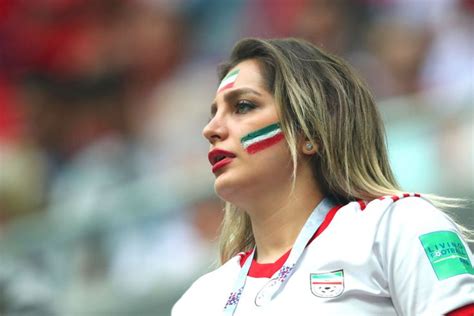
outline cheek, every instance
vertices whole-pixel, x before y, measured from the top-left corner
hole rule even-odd
[[[225,200],[236,204],[240,201],[253,196],[277,187],[275,185],[291,184],[291,179],[293,166],[288,148],[284,140],[255,154],[248,154],[245,158],[242,156],[238,163],[215,179],[215,190],[218,195]]]
[[[278,123],[275,123],[253,132],[241,138],[241,144],[244,149],[248,153],[252,155],[267,149],[275,145],[280,143],[284,138],[283,134]]]
[[[257,178],[262,179],[262,181],[268,181],[272,182],[278,178],[278,181],[282,181],[291,177],[293,166],[290,153],[287,145],[283,138],[275,143],[272,144],[267,147],[262,146],[260,150],[255,152],[249,153],[247,160],[253,175]]]
[[[270,167],[276,168],[280,168],[281,170],[286,172],[288,169],[292,169],[293,165],[290,152],[286,143],[283,139],[282,141],[270,147],[259,152],[253,156],[250,157],[264,156],[266,163],[270,164],[269,168]]]
[[[283,134],[280,133],[271,138],[252,144],[246,147],[244,145],[244,148],[248,153],[252,155],[264,150],[277,144],[281,142],[284,138]]]

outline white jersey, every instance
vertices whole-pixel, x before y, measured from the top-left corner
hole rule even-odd
[[[253,262],[234,316],[283,315],[441,315],[474,302],[474,281],[473,256],[449,217],[422,198],[401,196],[377,199],[367,204],[363,202],[352,202],[329,214],[323,224],[327,226],[306,248],[293,273],[280,292],[267,304],[259,304],[259,297],[263,296],[270,276],[251,273],[257,264]],[[223,308],[240,272],[242,254],[232,258],[218,269],[199,278],[174,306],[171,316],[207,315],[205,316],[223,315]],[[276,262],[281,266],[284,262]]]

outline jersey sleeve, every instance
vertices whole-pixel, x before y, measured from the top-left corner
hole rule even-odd
[[[221,315],[228,295],[232,289],[233,281],[240,270],[240,254],[232,258],[219,268],[198,278],[174,305],[171,312],[171,316],[182,316],[199,315],[214,316]]]
[[[191,314],[190,313],[190,307],[195,305],[194,299],[196,298],[196,291],[199,286],[198,284],[197,286],[198,280],[191,285],[191,286],[174,305],[171,312],[171,316],[178,316],[193,315]]]
[[[216,293],[215,289],[222,287],[213,279],[213,272],[200,277],[191,286],[174,305],[171,312],[171,316],[207,315],[211,316],[218,315],[219,310],[217,304],[224,302],[224,298],[219,297],[219,293]]]
[[[451,219],[444,213],[435,208],[432,204],[421,198],[406,198],[395,202],[386,212],[380,222],[376,236],[376,242],[380,250],[381,261],[389,286],[390,295],[397,312],[402,315],[443,315],[456,309],[474,303],[474,270],[472,265],[473,259],[472,253]]]

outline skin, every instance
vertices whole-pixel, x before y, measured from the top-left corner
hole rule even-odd
[[[233,87],[218,92],[211,107],[211,119],[203,130],[203,135],[210,143],[210,150],[217,148],[232,152],[237,156],[231,162],[215,172],[215,191],[223,199],[234,204],[249,214],[257,248],[256,258],[259,263],[267,263],[274,262],[292,247],[297,236],[309,215],[323,197],[312,174],[309,162],[310,156],[316,153],[317,147],[308,152],[303,138],[299,147],[300,151],[295,187],[291,194],[292,178],[292,161],[287,143],[282,141],[253,155],[248,154],[241,146],[240,139],[249,133],[279,121],[276,104],[273,95],[265,88],[258,61],[250,59],[240,63],[233,69],[240,69],[239,75]]]

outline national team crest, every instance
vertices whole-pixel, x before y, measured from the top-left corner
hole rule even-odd
[[[332,298],[341,295],[344,290],[344,274],[342,269],[340,270],[323,273],[311,273],[310,276],[311,292],[316,296],[324,298]]]

